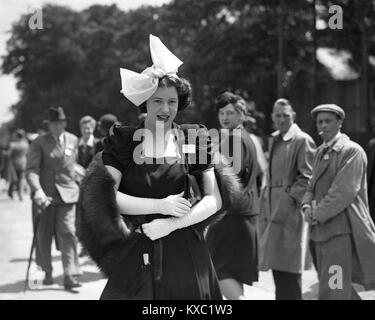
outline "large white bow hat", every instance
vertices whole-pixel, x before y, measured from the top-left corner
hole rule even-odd
[[[163,44],[159,38],[150,34],[149,38],[150,42],[150,49],[153,65],[145,69],[141,74],[124,68],[120,68],[120,73],[122,85],[122,92],[126,98],[130,100],[134,105],[138,106],[149,99],[154,94],[158,87],[158,82],[160,78],[166,75],[176,75],[178,68],[183,62],[176,57],[173,53],[169,51],[167,47]]]

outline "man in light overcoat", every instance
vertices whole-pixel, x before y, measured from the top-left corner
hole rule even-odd
[[[300,210],[301,201],[306,189],[311,173],[312,161],[316,147],[312,138],[304,132],[294,123],[295,113],[289,101],[285,99],[278,99],[274,105],[272,118],[277,131],[272,134],[269,146],[269,152],[270,158],[268,171],[267,186],[263,193],[261,201],[261,212],[259,226],[259,266],[262,271],[272,270],[275,283],[277,300],[302,300],[301,276],[304,266],[305,256],[307,245],[307,224],[304,220]]]
[[[75,167],[77,155],[78,138],[74,135],[65,131],[66,119],[63,108],[49,108],[49,116],[46,121],[49,127],[49,132],[36,138],[31,144],[27,160],[26,177],[31,189],[33,201],[33,205],[45,210],[33,210],[34,214],[39,212],[39,217],[34,217],[34,221],[38,220],[36,235],[36,261],[45,273],[44,285],[53,284],[52,272],[51,251],[52,238],[54,234],[61,253],[64,275],[64,287],[68,290],[80,286],[76,277],[79,273],[77,250],[77,241],[75,225],[76,205],[79,195],[79,188],[75,178]]]
[[[311,248],[315,266],[318,272],[319,284],[318,298],[322,300],[338,300],[361,299],[352,286],[353,282],[364,285],[368,289],[375,289],[375,227],[369,214],[367,194],[367,186],[366,175],[367,159],[364,149],[340,131],[345,115],[344,110],[338,106],[333,104],[318,105],[310,113],[316,122],[318,131],[323,140],[323,144],[319,147],[314,159],[312,175],[307,191],[303,199],[302,211],[310,225]]]

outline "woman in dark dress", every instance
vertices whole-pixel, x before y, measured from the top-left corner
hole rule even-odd
[[[223,155],[233,159],[233,165],[243,185],[243,191],[246,196],[240,209],[232,207],[228,211],[224,218],[209,229],[207,236],[207,240],[218,277],[222,294],[230,300],[244,299],[244,291],[243,284],[252,285],[253,282],[258,280],[258,273],[257,230],[256,221],[257,209],[255,204],[256,190],[256,179],[258,172],[258,166],[255,146],[249,135],[242,125],[245,108],[244,101],[241,97],[230,92],[225,92],[216,98],[216,107],[221,127],[228,130],[228,135],[220,143]],[[241,149],[236,151],[236,147]]]
[[[98,184],[102,189],[102,196],[111,198],[113,220],[104,220],[94,226],[91,216],[87,215],[91,204],[87,202],[89,189],[97,184],[90,169],[83,186],[81,200],[83,211],[82,241],[86,244],[90,254],[109,278],[100,299],[222,299],[215,271],[199,223],[210,217],[221,208],[221,198],[212,165],[208,163],[198,163],[190,166],[190,172],[200,174],[202,181],[202,199],[192,205],[187,199],[187,168],[181,148],[184,141],[178,126],[173,121],[177,113],[190,104],[191,88],[187,81],[176,76],[177,68],[182,64],[161,42],[158,38],[150,35],[150,46],[154,65],[140,74],[121,68],[123,94],[144,112],[148,111],[145,121],[137,128],[114,125],[109,138],[105,142],[105,148],[102,154],[102,161],[110,175],[114,179],[115,195],[110,194],[110,184],[108,179]],[[204,146],[196,145],[197,154],[204,149],[209,150],[209,143]],[[103,207],[101,219],[106,219],[103,212],[108,211],[104,202]],[[107,244],[95,249],[95,243],[102,243],[107,240]],[[116,212],[121,214],[125,220],[116,219]],[[90,228],[96,228],[90,236]],[[110,230],[111,236],[105,230]]]

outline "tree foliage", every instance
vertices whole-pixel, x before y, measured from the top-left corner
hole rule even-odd
[[[62,105],[75,123],[72,131],[77,131],[77,120],[87,113],[97,118],[104,113],[115,113],[125,124],[134,124],[137,119],[137,111],[121,94],[119,68],[124,67],[140,72],[151,64],[148,43],[148,34],[157,35],[184,63],[180,68],[179,75],[192,81],[194,93],[194,106],[179,117],[181,121],[201,121],[211,127],[215,125],[215,112],[211,106],[216,95],[225,90],[233,90],[256,102],[260,110],[268,114],[277,94],[278,44],[281,24],[283,40],[283,85],[286,97],[296,74],[302,69],[308,69],[313,53],[312,41],[313,21],[312,0],[291,1],[285,0],[175,0],[170,3],[159,7],[146,6],[126,12],[122,11],[115,5],[108,6],[96,5],[79,12],[64,7],[49,5],[43,7],[43,29],[30,30],[27,23],[29,17],[24,16],[13,26],[2,66],[3,73],[16,75],[22,99],[13,107],[17,125],[34,131],[40,124],[45,112],[50,106]],[[373,7],[351,0],[340,0],[345,12],[356,12],[356,16],[345,15],[348,28],[332,36],[328,30],[319,33],[322,43],[337,47],[349,47],[354,53],[354,60],[360,55],[356,34],[359,28],[373,28]],[[329,19],[328,8],[330,1],[316,1],[320,9],[319,14],[322,19]],[[369,42],[373,43],[372,34],[368,33]],[[347,41],[349,35],[353,41]]]

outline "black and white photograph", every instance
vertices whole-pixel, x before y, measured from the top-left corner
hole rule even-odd
[[[235,315],[237,300],[375,300],[375,0],[0,0],[0,300],[125,300],[135,302],[137,316]]]

